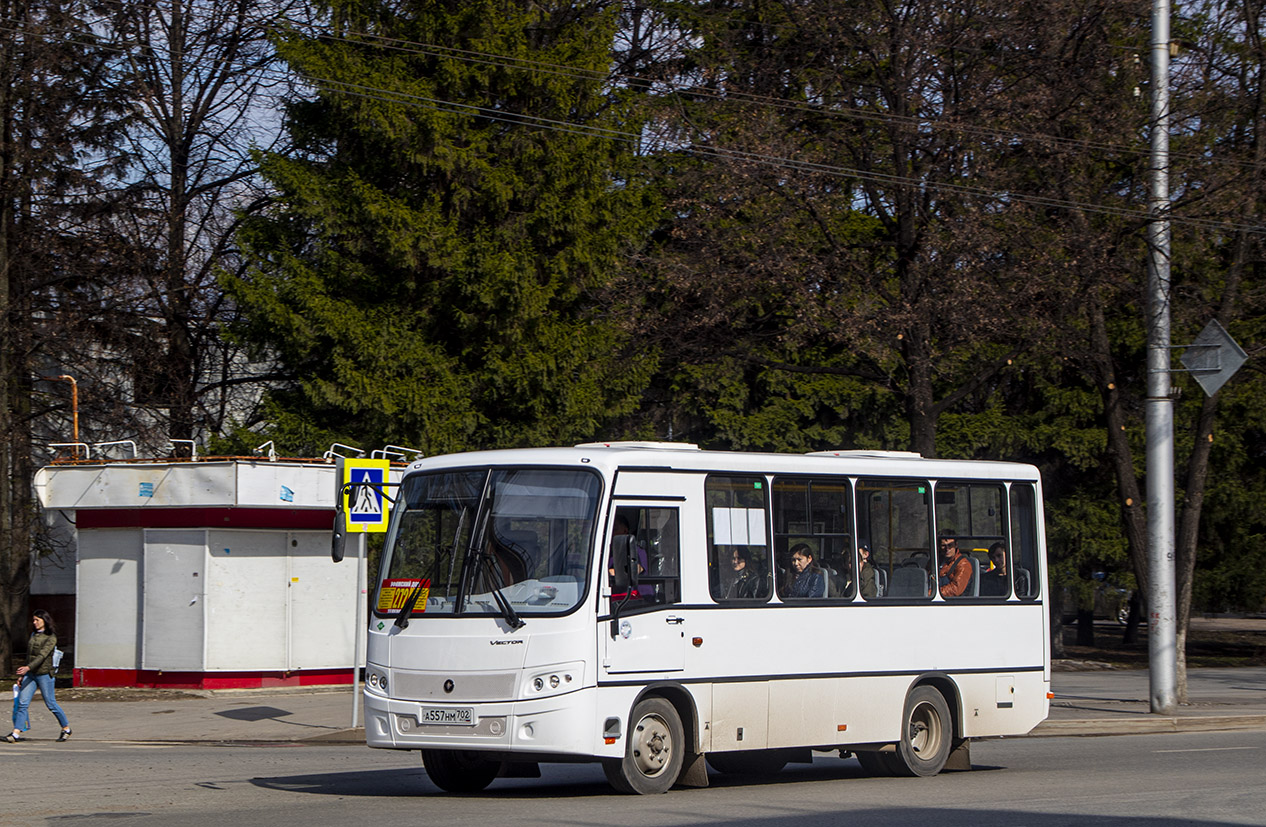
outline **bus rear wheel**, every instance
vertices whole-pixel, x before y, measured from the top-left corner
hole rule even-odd
[[[925,777],[936,775],[943,769],[949,754],[953,737],[953,721],[947,704],[942,694],[932,686],[916,686],[907,697],[902,720],[902,735],[894,753],[884,755],[896,775]]]
[[[631,794],[662,794],[675,784],[682,767],[684,758],[684,730],[675,708],[663,698],[653,697],[640,701],[634,706],[626,739],[624,756],[619,759],[607,759],[602,762],[607,781],[618,791]]]
[[[478,753],[458,750],[425,749],[421,751],[424,767],[432,782],[445,791],[453,793],[471,793],[483,790],[498,776],[501,766],[501,762],[481,758]]]
[[[718,772],[730,775],[748,775],[757,776],[774,774],[782,770],[789,760],[784,750],[771,749],[769,750],[751,750],[732,752],[709,753],[706,757],[708,765]]]

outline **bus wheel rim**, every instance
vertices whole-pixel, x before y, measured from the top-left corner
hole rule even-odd
[[[635,728],[631,746],[633,761],[639,772],[646,777],[654,777],[664,772],[671,758],[673,748],[671,732],[666,721],[658,715],[648,715],[639,720]]]
[[[920,703],[911,713],[909,721],[908,736],[911,749],[917,755],[921,756],[935,754],[941,739],[941,722],[934,706],[929,703]]]

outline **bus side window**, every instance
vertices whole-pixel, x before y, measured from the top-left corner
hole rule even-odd
[[[1038,597],[1038,575],[1035,490],[1030,483],[1013,483],[1010,488],[1011,546],[1013,573],[1013,582],[1016,596],[1022,599],[1032,599]]]
[[[1010,595],[1009,556],[1006,551],[1004,487],[996,483],[970,483],[940,480],[937,484],[934,507],[938,539],[938,572],[948,566],[957,571],[962,562],[950,563],[941,546],[944,540],[952,540],[959,553],[971,567],[971,576],[966,588],[959,594],[942,593],[947,597],[982,597],[1005,598]]]
[[[776,586],[780,596],[790,596],[797,576],[791,553],[797,548],[807,548],[812,553],[812,573],[821,576],[823,589],[812,596],[851,599],[857,590],[856,553],[853,534],[850,481],[845,477],[800,477],[780,476],[774,479],[772,490],[773,533],[777,564]]]
[[[929,482],[923,480],[903,479],[863,478],[856,483],[855,492],[858,536],[867,538],[871,563],[875,566],[877,583],[883,583],[883,590],[877,589],[876,598],[929,599],[936,579],[930,552],[931,499]]]
[[[708,477],[705,486],[705,500],[707,512],[709,583],[710,592],[714,600],[768,600],[771,590],[773,566],[769,556],[767,487],[765,479],[758,476],[746,477],[713,475]]]
[[[630,595],[624,611],[631,611],[655,605],[676,603],[680,601],[679,566],[679,513],[677,508],[621,506],[617,509],[612,522],[613,535],[626,533],[634,535],[634,552],[639,570],[639,585]],[[612,594],[613,600],[623,600],[626,594]]]

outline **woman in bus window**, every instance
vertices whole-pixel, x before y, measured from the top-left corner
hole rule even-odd
[[[814,563],[814,553],[811,547],[804,543],[799,543],[792,550],[792,565],[796,575],[787,596],[793,598],[815,598],[826,597],[826,582],[824,574]]]

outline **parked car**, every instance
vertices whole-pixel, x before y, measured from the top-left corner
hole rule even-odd
[[[1106,572],[1096,572],[1091,575],[1095,584],[1093,616],[1097,620],[1110,620],[1124,626],[1128,620],[1133,590],[1118,585],[1111,580]],[[1075,622],[1080,603],[1070,589],[1065,588],[1063,610],[1065,623]]]

